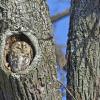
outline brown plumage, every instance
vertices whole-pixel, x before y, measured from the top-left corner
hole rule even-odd
[[[10,50],[8,58],[10,67],[11,67],[12,71],[16,72],[17,71],[25,69],[30,63],[32,58],[32,54],[33,56],[32,52],[33,54],[31,46],[26,43],[27,42],[21,41],[17,41],[19,42],[15,42],[12,46]]]

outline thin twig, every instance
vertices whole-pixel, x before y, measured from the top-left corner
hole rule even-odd
[[[56,81],[62,85],[63,85],[63,86],[69,94],[74,100],[77,100],[70,91],[65,85],[54,77],[53,77],[55,81]]]

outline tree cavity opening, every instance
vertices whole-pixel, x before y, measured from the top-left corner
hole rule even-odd
[[[18,34],[14,34],[6,38],[6,41],[4,51],[4,63],[6,67],[7,68],[13,72],[23,71],[25,69],[29,67],[27,66],[30,66],[33,60],[36,55],[36,51],[35,47],[32,43],[30,39],[25,35],[22,33]]]

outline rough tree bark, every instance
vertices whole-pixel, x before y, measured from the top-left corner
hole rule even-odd
[[[61,100],[61,96],[59,92],[59,84],[53,80],[53,77],[56,77],[55,62],[56,61],[55,54],[55,49],[51,34],[51,24],[50,17],[48,12],[48,8],[44,0],[0,0],[0,100]],[[28,56],[28,58],[25,57]]]
[[[68,76],[67,74],[68,82],[68,87],[71,92],[76,99],[77,100],[100,100],[100,0],[72,0],[72,5],[71,3],[72,11],[70,20],[70,28],[68,37],[69,37],[68,41],[67,56],[67,60],[68,69],[67,67]],[[71,96],[69,94],[67,97],[68,100],[73,100]]]

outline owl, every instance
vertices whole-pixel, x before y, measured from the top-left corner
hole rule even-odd
[[[29,44],[23,41],[18,41],[12,44],[14,45],[11,46],[8,58],[10,67],[12,68],[10,69],[14,72],[23,70],[27,68],[30,64],[32,60],[32,54],[33,56],[32,48]]]

